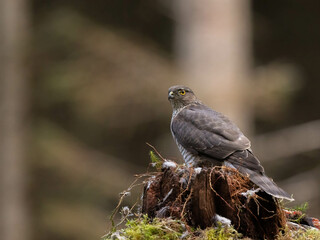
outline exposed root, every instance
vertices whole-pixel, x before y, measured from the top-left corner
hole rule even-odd
[[[212,173],[215,169],[216,168],[212,168],[210,172],[209,178],[210,188],[217,196],[221,198],[221,200],[223,200],[226,204],[227,205],[232,209],[234,210],[234,208],[222,197],[221,197],[219,193],[218,194],[216,190],[213,190],[215,189],[211,186],[213,185],[212,182]],[[221,174],[220,176],[217,180],[216,178],[216,181],[221,177],[223,176]]]

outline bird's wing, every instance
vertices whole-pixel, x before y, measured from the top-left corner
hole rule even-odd
[[[236,125],[231,122],[228,118],[204,105],[200,104],[193,104],[186,107],[182,110],[172,119],[171,128],[172,131],[179,144],[188,150],[194,153],[201,154],[217,159],[224,159],[236,151],[241,150],[245,150],[250,148],[250,142],[243,134]]]
[[[264,169],[261,165],[260,162],[254,155],[251,151],[252,150],[243,150],[241,151],[237,151],[230,155],[226,160],[227,162],[232,164],[234,167],[240,171],[239,169],[248,169],[256,172],[262,174],[264,174]],[[242,173],[246,175],[245,172],[242,172]]]
[[[243,174],[248,176],[254,183],[267,193],[279,198],[284,198],[291,201],[293,200],[290,195],[280,188],[269,178],[264,174],[264,170],[259,161],[252,153],[250,149],[250,142],[242,133],[236,125],[223,115],[212,110],[206,106],[201,104],[193,104],[180,111],[172,120],[171,129],[178,143],[182,145],[186,149],[192,153],[202,155],[227,162],[231,164]]]

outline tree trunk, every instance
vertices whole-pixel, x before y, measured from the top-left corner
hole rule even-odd
[[[25,116],[26,102],[26,94],[27,79],[25,65],[25,58],[27,38],[27,12],[25,0],[1,0],[0,3],[0,117],[0,179],[0,240],[24,240],[28,239],[28,223],[26,211],[25,186],[25,140],[26,120]]]
[[[202,101],[216,110],[224,113],[234,121],[247,133],[250,131],[251,121],[251,107],[249,103],[252,102],[249,85],[250,81],[251,50],[250,9],[249,0],[226,0],[222,1],[218,0],[178,0],[175,5],[177,26],[176,33],[176,54],[178,63],[185,74],[183,84],[188,85],[197,92],[201,93],[201,97]]]

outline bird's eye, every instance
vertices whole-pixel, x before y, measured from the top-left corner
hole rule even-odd
[[[181,95],[185,95],[186,93],[186,91],[184,90],[179,90],[179,94]]]

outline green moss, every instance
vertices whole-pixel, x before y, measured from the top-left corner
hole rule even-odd
[[[309,207],[309,206],[308,202],[306,202],[302,204],[294,207],[288,210],[290,210],[299,211],[303,213],[306,213]]]
[[[204,230],[198,229],[193,229],[190,227],[186,227],[182,221],[169,218],[155,218],[152,220],[147,217],[147,215],[144,215],[128,221],[123,229],[109,233],[103,237],[103,240],[144,240],[175,240],[182,239],[191,240],[237,240],[244,239],[248,240],[251,238],[243,238],[241,234],[237,232],[234,228],[220,225],[216,227],[208,228]],[[288,228],[278,235],[277,240],[320,240],[320,231],[315,229],[310,229],[306,230],[302,229],[296,230],[289,230]]]
[[[204,239],[207,240],[228,240],[241,239],[242,235],[237,232],[233,227],[224,227],[220,225],[221,226],[219,226],[215,228],[208,228],[205,230],[204,231]]]
[[[287,230],[276,239],[279,240],[319,240],[320,238],[320,231],[316,229],[310,229],[306,230],[301,229],[297,230]]]
[[[150,151],[149,153],[150,157],[150,159],[155,168],[159,171],[161,170],[163,161],[159,158],[159,157],[154,151]]]
[[[128,220],[126,224],[127,227],[116,233],[120,236],[120,240],[122,236],[124,239],[137,240],[163,240],[161,239],[168,240],[175,240],[180,238],[185,230],[183,226],[185,226],[181,222],[177,220],[167,219],[162,219],[156,218],[152,220],[148,219],[148,218],[145,214],[143,217],[136,219],[132,220]],[[118,239],[113,237],[111,233],[104,238],[104,240],[113,239]]]
[[[110,233],[103,238],[105,240],[117,239],[122,240],[122,239],[139,240],[176,240],[180,239],[184,235],[183,239],[196,240],[204,239],[207,240],[228,240],[241,239],[241,235],[232,227],[226,227],[220,226],[213,228],[208,228],[204,230],[196,229],[198,230],[190,229],[189,227],[189,233],[187,230],[184,223],[182,221],[165,218],[161,219],[155,217],[152,221],[145,215],[139,218],[127,221],[126,227],[120,230],[113,233]]]
[[[306,202],[300,205],[296,206],[295,206],[291,208],[285,208],[288,210],[293,212],[297,212],[297,214],[289,217],[288,219],[292,222],[294,222],[300,224],[301,220],[304,218],[309,207],[309,206],[308,202]]]

